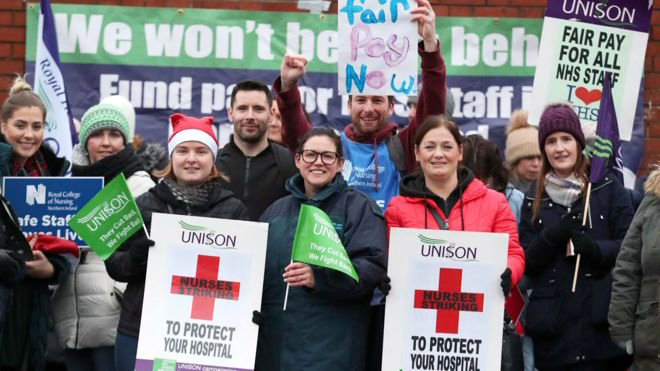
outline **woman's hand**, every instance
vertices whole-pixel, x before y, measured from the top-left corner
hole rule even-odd
[[[141,233],[135,240],[131,241],[129,247],[128,254],[131,259],[137,263],[142,264],[146,262],[148,258],[148,252],[150,247],[154,246],[155,242],[147,237],[145,233],[142,228],[140,231],[135,234]]]
[[[54,273],[54,268],[53,266],[42,252],[37,250],[38,251],[33,251],[34,260],[28,261],[25,264],[26,272],[27,276],[37,279],[47,279],[52,277]]]
[[[579,229],[581,225],[582,214],[579,211],[575,210],[570,213],[563,215],[557,224],[547,227],[542,231],[547,241],[554,245],[563,252],[566,248],[566,244],[575,230]]]
[[[507,267],[504,272],[500,275],[501,280],[500,285],[501,285],[504,296],[506,297],[510,296],[512,283],[512,273],[511,269]]]
[[[591,261],[596,263],[600,262],[602,255],[599,248],[589,235],[584,232],[585,228],[580,228],[572,234],[571,238],[574,245],[574,249],[576,254],[580,254]]]
[[[314,274],[311,267],[309,265],[302,263],[295,262],[290,264],[286,267],[283,275],[284,281],[290,285],[295,287],[300,286],[305,286],[311,289],[315,288],[315,283]]]

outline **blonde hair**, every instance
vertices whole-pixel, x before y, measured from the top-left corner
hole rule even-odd
[[[32,88],[21,75],[16,75],[9,89],[9,94],[0,109],[0,119],[4,124],[12,117],[16,110],[26,107],[37,107],[43,112],[43,120],[45,121],[47,110],[43,102],[36,93],[35,94]]]

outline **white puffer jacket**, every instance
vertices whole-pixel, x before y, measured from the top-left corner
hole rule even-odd
[[[79,349],[109,346],[114,346],[116,334],[121,308],[120,301],[127,284],[114,281],[107,273],[104,262],[93,251],[85,249],[81,254],[80,262],[71,272],[65,281],[59,287],[53,296],[51,302],[51,312],[55,325],[54,330],[60,344],[65,349]],[[155,185],[147,172],[139,170],[126,180],[134,199]]]

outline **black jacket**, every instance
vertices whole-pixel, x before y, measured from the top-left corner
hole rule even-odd
[[[63,157],[57,157],[56,155],[48,145],[42,144],[39,149],[39,151],[43,157],[50,176],[64,176],[70,167],[70,162]],[[11,168],[13,160],[13,151],[11,145],[5,142],[4,138],[0,137],[0,180],[6,176],[11,176]]]
[[[224,184],[225,188],[233,192],[246,205],[250,220],[257,221],[265,209],[274,202],[288,194],[285,188],[286,180],[297,172],[290,152],[284,147],[271,141],[264,151],[253,157],[246,157],[234,142],[232,136],[229,143],[220,150],[216,162],[216,167],[230,179]]]
[[[40,280],[27,277],[21,280],[11,290],[1,289],[5,293],[0,295],[8,298],[6,317],[1,319],[5,325],[3,337],[0,341],[0,369],[4,366],[20,366],[27,357],[27,368],[31,370],[41,370],[45,365],[48,324],[49,300],[50,294],[48,285],[60,284],[68,274],[70,269],[70,264],[66,258],[58,254],[44,254],[55,270],[53,277],[46,280]],[[42,144],[39,149],[46,166],[46,175],[59,176],[66,174],[70,164],[64,157],[57,157],[48,145]],[[13,149],[6,141],[4,137],[0,135],[0,185],[4,176],[11,176],[11,169],[13,162]],[[4,233],[6,228],[3,224],[0,238],[0,242],[6,241],[8,234]],[[7,244],[3,244],[0,248],[6,248]]]
[[[612,277],[611,273],[624,236],[634,216],[630,198],[622,185],[609,174],[600,182],[592,185],[589,216],[586,232],[596,244],[601,256],[596,262],[582,255],[575,294],[571,292],[572,283],[576,264],[576,256],[565,257],[565,245],[553,245],[542,232],[546,228],[555,225],[566,212],[568,208],[553,202],[544,191],[538,219],[531,221],[535,184],[530,187],[522,206],[520,240],[526,252],[526,273],[530,279],[533,290],[526,308],[526,334],[534,340],[535,365],[540,368],[561,367],[576,363],[611,359],[625,354],[609,339],[607,318],[611,292]],[[581,197],[572,205],[573,209],[583,209],[585,199]]]
[[[207,217],[242,220],[248,220],[248,216],[244,206],[232,193],[222,188],[219,182],[215,182],[213,191],[209,203],[199,207],[192,207],[176,199],[165,182],[160,182],[148,192],[137,198],[136,202],[146,226],[150,230],[151,225],[152,213],[169,213]],[[105,262],[107,270],[110,276],[117,281],[128,283],[123,297],[121,314],[117,333],[138,338],[142,311],[147,261],[133,261],[128,252],[140,234],[138,232],[121,245]]]
[[[45,367],[46,357],[46,349],[49,315],[49,302],[50,294],[48,285],[60,284],[69,273],[70,265],[66,258],[58,254],[44,254],[55,270],[52,277],[48,279],[36,279],[25,276],[23,258],[15,259],[7,255],[18,256],[9,250],[22,250],[17,240],[24,238],[17,227],[9,227],[12,222],[3,217],[0,226],[0,292],[0,370],[5,366],[16,367],[20,368],[26,358],[28,370],[41,370]],[[1,197],[1,202],[6,204],[14,221],[18,219],[9,204]]]
[[[0,223],[0,348],[3,344],[2,339],[3,330],[5,326],[6,317],[8,313],[13,288],[25,278],[25,268],[24,259],[10,246],[10,235],[13,233],[9,230],[7,222],[10,222],[3,217],[2,223]],[[1,194],[0,196],[0,202],[6,205],[11,211],[11,217],[15,217],[14,212]],[[5,217],[5,212],[1,214]]]

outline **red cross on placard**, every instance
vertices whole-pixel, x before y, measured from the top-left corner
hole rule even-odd
[[[238,300],[240,291],[240,282],[224,281],[218,280],[218,276],[220,257],[214,256],[199,255],[197,261],[197,269],[195,277],[177,276],[172,276],[171,293],[176,294],[193,296],[191,319],[213,320],[213,316],[215,299]]]
[[[479,312],[483,312],[483,306],[484,294],[480,293],[461,293],[462,269],[440,268],[439,277],[438,291],[428,290],[415,290],[414,304],[414,308],[429,309],[437,310],[436,329],[436,333],[446,333],[457,334],[459,325],[459,315],[461,311]]]

